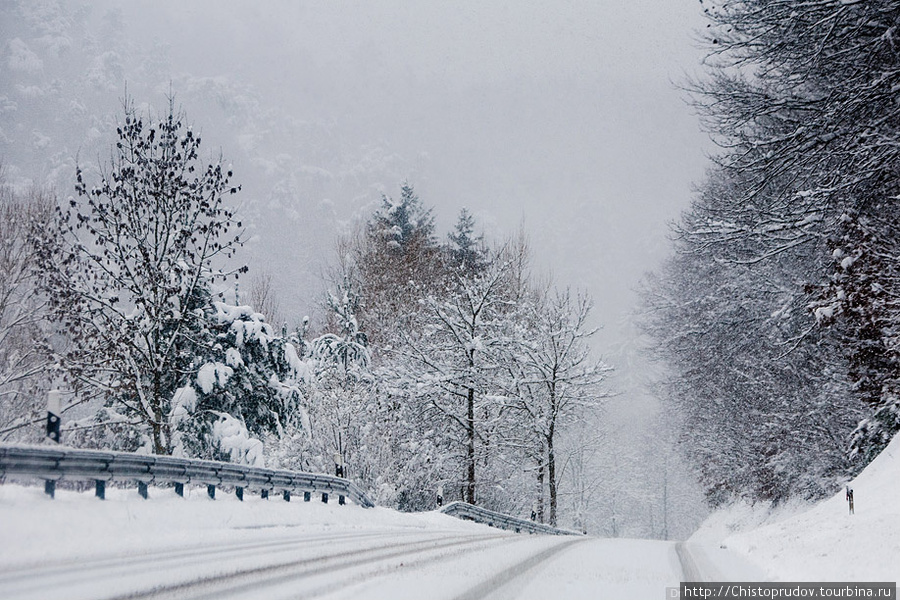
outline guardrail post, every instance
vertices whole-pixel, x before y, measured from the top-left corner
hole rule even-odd
[[[290,491],[288,490],[284,490],[283,493],[283,499],[288,502],[290,501],[291,495]]]
[[[206,485],[209,498],[215,500],[215,487],[233,488],[240,501],[244,499],[245,492],[259,489],[263,498],[267,498],[273,490],[281,490],[287,502],[293,490],[304,493],[304,500],[310,502],[313,492],[327,504],[329,495],[336,495],[340,504],[347,504],[349,499],[366,508],[373,504],[356,485],[346,480],[311,473],[257,469],[250,467],[218,466],[194,460],[169,457],[161,458],[109,451],[104,452],[42,448],[25,448],[0,443],[0,473],[26,475],[44,483],[44,492],[54,499],[57,481],[72,479],[95,483],[95,497],[105,501],[109,481],[124,481],[136,486],[140,498],[149,499],[149,482],[166,487],[172,485],[177,496],[184,498],[185,485],[199,486]]]
[[[267,500],[269,497],[269,490],[267,489],[263,489],[260,491],[260,495],[261,499]]]

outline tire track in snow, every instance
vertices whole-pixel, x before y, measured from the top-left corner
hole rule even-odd
[[[556,545],[541,551],[509,567],[454,598],[454,600],[479,600],[488,597],[515,580],[523,576],[541,564],[578,543],[583,542],[585,538],[564,541]]]
[[[186,557],[225,555],[261,549],[272,549],[281,546],[303,546],[310,543],[339,541],[377,537],[394,537],[398,535],[421,533],[413,531],[403,532],[376,532],[332,534],[299,537],[283,538],[268,541],[260,540],[225,543],[217,543],[211,548],[209,544],[162,548],[143,553],[132,553],[82,558],[68,558],[57,561],[0,568],[0,586],[9,582],[29,578],[53,576],[69,572],[79,574],[88,570],[113,568],[135,564],[152,565],[156,562],[166,562]]]
[[[255,562],[270,556],[274,558],[295,552],[323,546],[328,547],[360,541],[390,540],[394,544],[398,536],[415,535],[421,536],[421,532],[374,531],[362,533],[326,534],[265,541],[247,541],[222,545],[183,547],[157,550],[143,554],[103,557],[85,561],[76,559],[68,560],[46,566],[29,566],[0,573],[0,597],[19,598],[45,598],[51,590],[64,590],[67,597],[80,597],[77,586],[96,581],[108,581],[112,589],[128,588],[127,580],[137,572],[165,573],[171,569],[183,567],[187,564],[196,564],[199,570],[210,567],[218,567],[228,561],[239,561],[250,555]],[[82,597],[95,597],[91,594]]]
[[[376,567],[375,571],[367,573],[363,579],[378,575],[401,558],[421,556],[428,553],[455,547],[472,547],[491,540],[511,539],[504,535],[493,534],[476,536],[452,536],[370,547],[245,569],[171,585],[157,585],[153,589],[116,596],[109,600],[153,600],[171,598],[201,600],[237,597],[271,597],[266,589],[286,585],[316,576],[331,574],[362,567]],[[326,582],[318,588],[305,590],[301,595],[295,590],[290,594],[290,598],[309,597],[326,594],[360,581],[358,577],[351,580]]]
[[[480,547],[470,544],[456,548],[449,552],[442,552],[432,556],[426,556],[421,552],[415,560],[396,563],[386,563],[375,569],[370,569],[338,583],[332,583],[308,590],[300,595],[294,593],[290,595],[291,600],[312,600],[316,598],[330,596],[343,589],[381,577],[401,570],[419,568],[427,565],[452,559],[475,550],[494,550],[500,546],[518,542],[521,538],[500,536],[480,541]]]

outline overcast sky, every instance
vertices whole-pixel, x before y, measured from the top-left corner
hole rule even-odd
[[[435,207],[439,229],[448,230],[461,206],[469,207],[492,237],[511,234],[522,224],[532,239],[538,270],[552,272],[558,284],[589,289],[597,302],[597,323],[604,328],[598,350],[614,362],[634,334],[627,321],[636,301],[633,290],[642,275],[668,253],[667,224],[689,203],[692,183],[702,176],[709,144],[677,83],[698,70],[700,56],[693,33],[704,25],[698,2],[653,0],[407,2],[403,1],[294,3],[163,2],[147,0],[123,7],[128,33],[142,44],[166,47],[170,72],[226,78],[251,90],[261,110],[276,110],[302,122],[327,123],[329,140],[278,138],[276,131],[262,130],[257,143],[287,161],[302,156],[305,171],[320,168],[334,173],[335,163],[373,160],[359,155],[358,147],[377,148],[383,174],[363,192],[333,185],[315,189],[298,182],[290,210],[309,215],[325,201],[339,221],[368,213],[381,192],[396,194],[403,178],[413,184],[426,204]],[[252,249],[251,265],[293,262],[318,273],[317,256],[294,260],[282,233]],[[246,173],[252,165],[236,165],[245,176],[244,202],[263,212],[261,221],[276,219],[284,201],[262,210],[268,180]],[[291,286],[282,281],[280,290],[290,311],[308,312],[318,293],[314,285]],[[215,129],[206,117],[187,105],[193,119]],[[306,254],[326,253],[321,243]]]

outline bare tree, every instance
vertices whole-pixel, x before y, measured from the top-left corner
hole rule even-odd
[[[486,442],[482,414],[492,415],[490,391],[497,388],[492,380],[499,368],[499,356],[506,344],[505,318],[507,298],[503,295],[505,280],[509,273],[508,263],[496,260],[480,274],[461,273],[455,292],[443,297],[428,296],[423,305],[422,318],[425,327],[419,332],[405,332],[405,344],[395,352],[405,360],[401,364],[407,378],[416,380],[432,411],[449,425],[456,435],[451,436],[464,448],[464,501],[475,504],[477,500],[477,446]]]
[[[251,280],[249,296],[250,305],[257,311],[266,316],[267,321],[275,326],[279,330],[284,326],[286,322],[282,313],[280,303],[273,285],[272,273],[267,270],[254,274]]]
[[[540,302],[532,306],[534,313],[528,321],[529,325],[525,334],[519,337],[515,359],[525,365],[524,374],[525,380],[518,385],[529,392],[519,397],[521,409],[529,414],[532,426],[538,436],[546,463],[549,492],[549,523],[556,525],[558,516],[559,486],[560,474],[557,470],[557,445],[563,426],[576,417],[584,417],[597,410],[606,394],[599,387],[609,369],[603,362],[592,358],[589,340],[597,331],[587,325],[593,304],[587,295],[573,295],[568,289],[542,298]]]
[[[34,423],[43,422],[46,410],[45,397],[51,362],[45,350],[50,333],[46,321],[46,302],[40,293],[36,277],[37,257],[33,252],[28,238],[31,232],[43,229],[52,217],[54,200],[49,193],[34,191],[24,197],[17,194],[0,179],[0,261],[0,437],[7,438],[35,435]]]

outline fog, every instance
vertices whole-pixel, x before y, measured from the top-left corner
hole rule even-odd
[[[442,236],[463,206],[472,210],[489,238],[498,239],[524,228],[533,244],[536,272],[551,274],[558,285],[586,289],[596,299],[596,324],[603,328],[594,349],[618,370],[609,384],[619,395],[610,402],[607,423],[638,422],[656,410],[642,383],[647,368],[631,318],[636,304],[635,285],[667,254],[667,224],[690,202],[692,182],[702,175],[708,143],[676,83],[698,68],[700,53],[692,44],[693,30],[703,25],[698,4],[660,0],[537,2],[179,2],[147,0],[138,2],[26,3],[4,7],[3,61],[11,66],[19,39],[38,62],[27,57],[0,75],[0,149],[9,179],[17,186],[51,185],[62,197],[72,193],[74,163],[96,163],[108,154],[113,119],[125,91],[138,103],[163,110],[169,89],[204,137],[204,146],[233,162],[249,238],[243,257],[253,272],[271,271],[286,320],[315,315],[323,287],[321,272],[332,258],[335,235],[371,213],[383,193],[396,196],[403,180],[412,184],[426,205],[433,206]],[[645,422],[634,433],[615,438],[614,446],[638,444]],[[625,485],[634,472],[609,478],[609,487]]]
[[[637,2],[570,2],[547,7],[544,3],[325,3],[309,6],[270,2],[261,6],[144,2],[123,7],[128,36],[141,47],[165,46],[176,93],[179,76],[220,77],[252,93],[261,111],[273,111],[328,131],[325,143],[301,135],[287,139],[272,129],[256,132],[255,150],[269,158],[335,174],[347,163],[375,153],[386,173],[349,193],[332,184],[320,193],[304,189],[292,208],[305,212],[319,209],[322,199],[333,203],[337,219],[345,219],[385,193],[396,193],[402,180],[410,180],[426,203],[435,207],[439,227],[448,228],[462,205],[474,210],[486,228],[500,234],[514,232],[521,223],[532,238],[540,269],[554,271],[557,280],[591,289],[606,327],[611,329],[634,304],[631,289],[640,275],[665,253],[665,224],[689,202],[690,182],[702,173],[704,138],[675,83],[697,63],[698,53],[691,45],[692,29],[700,24],[699,11],[693,5],[644,0]],[[254,166],[236,163],[237,174],[245,180],[243,202],[257,204],[271,196],[271,178],[258,182]],[[206,129],[219,126],[205,117],[202,106],[183,100],[190,118]],[[241,149],[224,145],[223,150],[229,158]]]

